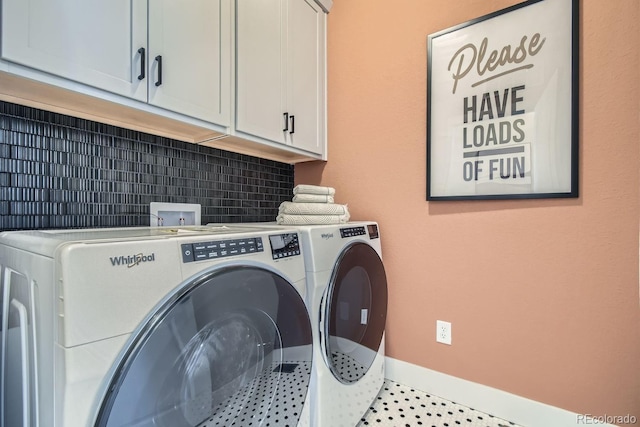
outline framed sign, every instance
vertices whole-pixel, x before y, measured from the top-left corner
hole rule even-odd
[[[428,36],[427,151],[427,201],[450,200],[578,197],[578,0],[531,0]]]

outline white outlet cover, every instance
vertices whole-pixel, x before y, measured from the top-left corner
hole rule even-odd
[[[436,320],[436,341],[445,344],[450,345],[452,344],[451,327],[451,323],[446,321]]]

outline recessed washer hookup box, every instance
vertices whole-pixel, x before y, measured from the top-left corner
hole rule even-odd
[[[152,202],[150,204],[150,226],[169,226],[192,225],[201,225],[201,204],[170,203]]]

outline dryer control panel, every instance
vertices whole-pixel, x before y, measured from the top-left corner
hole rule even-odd
[[[355,226],[357,227],[341,228],[340,230],[341,236],[342,238],[359,236],[364,235],[366,235],[365,227],[363,226]]]
[[[185,244],[181,244],[183,263],[212,259],[216,259],[231,256],[265,251],[264,250],[262,238],[251,238],[229,239]]]
[[[357,226],[345,228],[340,228],[341,238],[364,236],[368,234],[370,239],[375,239],[379,238],[378,228],[376,224],[370,224],[366,226],[366,230],[364,226]]]

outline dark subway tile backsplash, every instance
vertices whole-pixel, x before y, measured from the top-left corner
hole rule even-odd
[[[275,220],[280,202],[291,199],[293,184],[293,166],[286,164],[197,145],[0,101],[0,230],[137,226],[149,225],[149,202],[198,203],[202,206],[201,219],[203,224],[211,222],[247,222]]]

